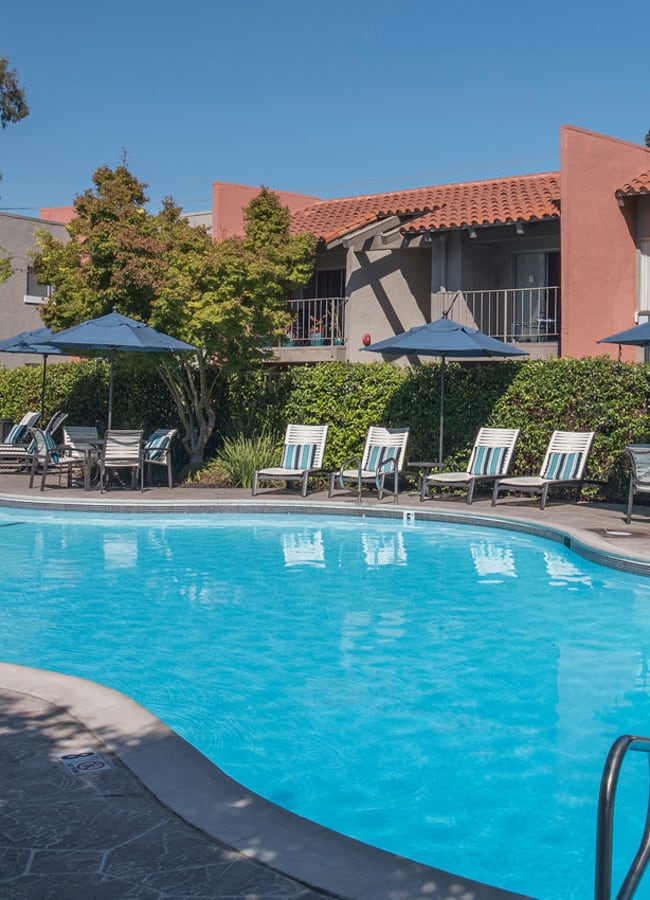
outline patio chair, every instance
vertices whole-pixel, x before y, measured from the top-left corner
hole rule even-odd
[[[30,429],[35,427],[40,417],[40,412],[27,412],[20,421],[11,428],[4,441],[0,443],[0,468],[8,470],[22,470],[31,462],[33,449],[30,445],[33,440]]]
[[[362,456],[351,457],[344,461],[339,470],[330,474],[328,497],[332,497],[337,481],[340,488],[344,489],[346,481],[356,484],[358,501],[362,500],[362,489],[364,484],[374,484],[378,492],[378,498],[382,499],[391,475],[393,486],[392,490],[394,503],[398,503],[399,483],[399,475],[405,465],[406,451],[410,428],[390,428],[371,426],[368,432]]]
[[[631,521],[634,496],[637,493],[643,493],[650,494],[650,444],[632,444],[625,448],[630,461],[631,468],[629,485],[628,502],[625,520],[628,525]]]
[[[37,471],[41,470],[40,491],[44,490],[48,473],[54,472],[58,474],[59,487],[61,484],[61,477],[64,472],[67,476],[67,486],[72,487],[72,473],[76,469],[83,473],[84,467],[83,460],[66,457],[62,451],[56,444],[51,433],[44,429],[36,428],[31,428],[30,432],[34,443],[34,450],[31,456],[31,462],[29,486],[32,489]]]
[[[253,497],[257,494],[258,484],[261,479],[268,481],[286,481],[296,480],[301,482],[301,492],[303,497],[307,495],[308,478],[321,470],[328,429],[328,425],[305,425],[289,424],[286,430],[280,465],[276,467],[270,467],[254,471],[252,490]]]
[[[89,490],[91,486],[93,473],[98,467],[99,454],[102,443],[99,438],[96,426],[64,426],[62,430],[62,442],[61,451],[66,456],[84,463],[84,489]]]
[[[140,490],[144,490],[143,476],[144,468],[142,462],[143,430],[108,430],[105,434],[99,459],[100,475],[100,484],[102,493],[110,485],[106,480],[106,473],[114,473],[118,470],[131,469],[131,487],[135,488],[139,476],[140,482]]]
[[[475,488],[477,484],[493,482],[498,478],[506,476],[509,470],[514,450],[519,434],[519,429],[480,428],[470,456],[466,472],[439,472],[422,477],[420,495],[421,502],[431,497],[431,486],[444,487],[467,488],[467,505],[472,503]]]
[[[167,478],[169,488],[173,488],[172,450],[172,442],[177,433],[177,429],[156,429],[145,442],[143,450],[143,461],[144,467],[143,480],[146,476],[146,466],[164,466],[167,470]]]
[[[556,431],[551,435],[539,476],[523,476],[501,479],[495,481],[492,498],[492,505],[494,506],[501,491],[507,490],[541,495],[540,509],[544,509],[549,489],[558,488],[577,487],[579,496],[583,484],[586,465],[594,437],[594,432],[572,432]]]

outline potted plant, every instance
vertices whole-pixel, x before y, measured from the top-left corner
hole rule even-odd
[[[310,344],[314,346],[318,346],[322,345],[324,341],[323,328],[323,319],[312,316],[310,319],[311,323],[309,331],[309,336]]]

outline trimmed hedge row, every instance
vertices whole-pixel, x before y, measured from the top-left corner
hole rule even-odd
[[[464,364],[447,363],[445,381],[445,468],[464,469],[475,435],[481,425],[521,428],[521,433],[512,468],[513,475],[538,472],[551,432],[555,429],[596,431],[587,476],[603,485],[585,492],[585,496],[620,501],[624,500],[628,474],[623,447],[630,442],[650,442],[650,364],[620,364],[606,357]],[[282,432],[287,422],[330,423],[325,468],[336,468],[345,458],[361,451],[369,425],[410,426],[409,457],[424,459],[437,458],[441,366],[438,362],[407,369],[387,363],[327,363],[278,372],[254,370],[225,386],[214,447],[227,435]],[[121,427],[143,427],[147,432],[163,424],[178,428],[176,409],[154,366],[141,359],[124,357],[115,368],[114,421]],[[97,424],[101,431],[107,422],[108,366],[101,360],[50,364],[47,377],[46,416],[59,407],[67,410],[71,424]],[[41,367],[24,366],[16,369],[0,369],[0,416],[17,420],[27,409],[40,407]]]

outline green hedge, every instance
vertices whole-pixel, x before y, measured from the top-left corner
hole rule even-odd
[[[587,472],[588,478],[604,484],[584,491],[586,497],[623,501],[629,472],[624,453],[625,444],[650,440],[650,365],[619,364],[607,357],[581,359],[559,359],[518,362],[505,361],[469,364],[447,363],[445,381],[445,469],[464,468],[479,426],[520,427],[521,433],[511,474],[530,474],[539,470],[550,435],[554,429],[596,431],[594,445]],[[436,460],[438,444],[440,376],[441,368],[438,362],[407,369],[387,363],[357,364],[333,362],[290,370],[285,376],[278,402],[287,397],[279,422],[330,423],[325,468],[336,468],[347,456],[361,452],[369,424],[410,425],[409,457]]]
[[[552,430],[595,430],[596,436],[587,476],[605,485],[584,494],[621,502],[625,497],[628,469],[623,449],[628,442],[650,442],[650,364],[620,364],[606,357],[575,359],[568,358],[519,362],[505,361],[469,364],[448,363],[446,367],[445,418],[445,468],[464,468],[479,426],[520,427],[521,433],[511,473],[528,474],[538,471]],[[361,452],[369,425],[410,426],[409,457],[425,459],[437,458],[441,364],[436,362],[406,369],[389,363],[357,363],[331,362],[279,371],[254,371],[223,386],[217,430],[209,452],[216,452],[226,436],[281,433],[288,422],[330,423],[325,468],[336,468],[346,457]],[[141,358],[124,356],[116,364],[113,420],[118,427],[141,427],[150,432],[163,424],[178,428],[176,408],[153,363]],[[102,431],[106,424],[109,369],[102,359],[48,365],[46,416],[59,407],[68,411],[70,424],[97,424]],[[16,421],[28,409],[40,407],[41,367],[22,366],[16,369],[0,369],[0,415]]]

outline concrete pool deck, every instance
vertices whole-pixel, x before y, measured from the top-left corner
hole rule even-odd
[[[111,689],[76,678],[0,663],[0,895],[8,900],[54,898],[77,900],[132,897],[303,900],[332,897],[383,900],[497,900],[520,896],[420,865],[342,837],[270,804],[227,777],[182,739],[135,702]],[[650,507],[637,507],[631,526],[624,523],[622,506],[552,502],[543,512],[529,499],[504,499],[493,509],[488,499],[478,499],[469,508],[461,497],[420,503],[416,494],[402,493],[399,505],[367,495],[359,508],[354,495],[341,494],[329,501],[324,493],[312,493],[303,501],[297,491],[265,491],[252,499],[250,491],[183,487],[100,493],[67,488],[28,491],[24,475],[0,475],[0,507],[37,506],[92,509],[203,510],[235,512],[240,508],[279,511],[306,510],[350,515],[431,516],[518,528],[536,533],[541,529],[589,557],[611,556],[616,566],[650,574]]]

